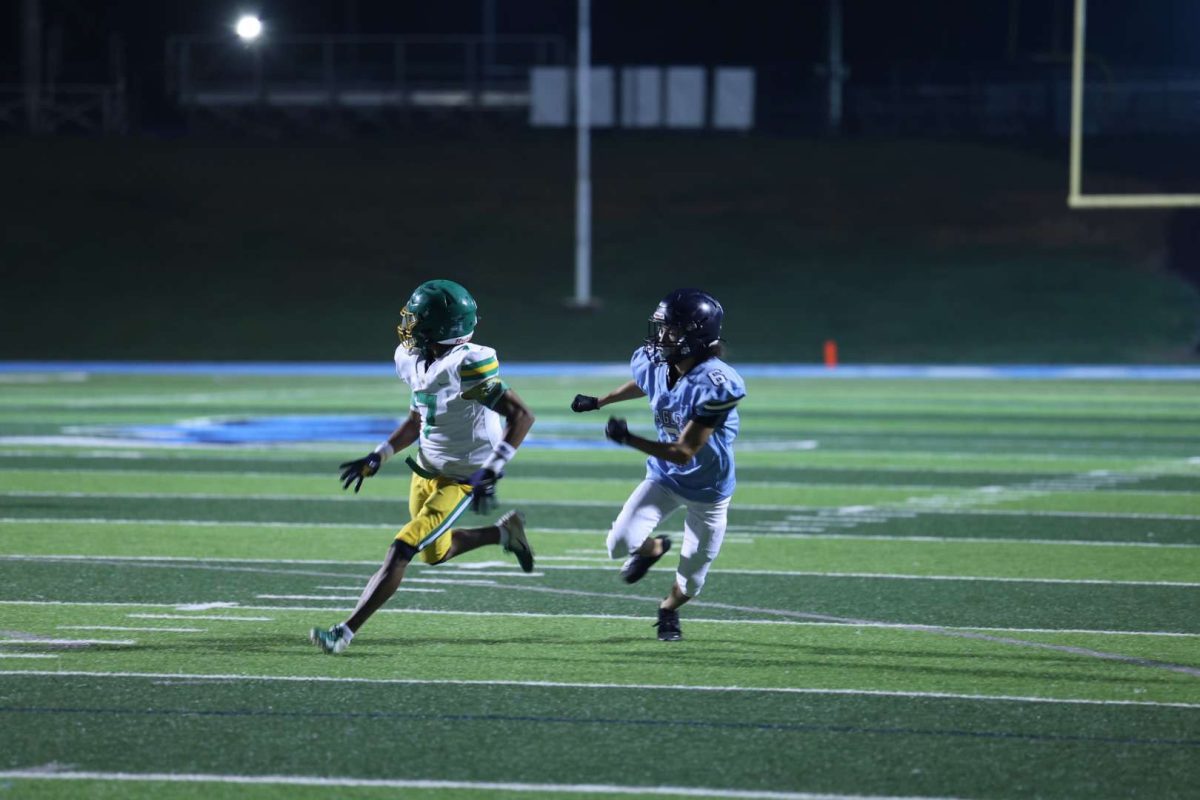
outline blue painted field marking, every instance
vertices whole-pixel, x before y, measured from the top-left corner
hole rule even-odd
[[[181,444],[222,445],[373,441],[387,437],[397,427],[398,417],[371,415],[284,415],[245,417],[205,417],[158,424],[70,426],[63,431],[69,435],[86,435],[124,441]],[[523,446],[539,449],[574,450],[612,448],[596,429],[594,437],[569,436],[530,436]],[[540,427],[545,431],[563,430],[571,434],[597,428],[582,422],[557,423],[548,421]]]

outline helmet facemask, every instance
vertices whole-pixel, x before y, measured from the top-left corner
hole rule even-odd
[[[416,355],[424,354],[428,347],[429,343],[426,337],[417,331],[418,317],[406,307],[401,310],[401,322],[397,327],[397,331],[401,345],[409,354]]]
[[[675,324],[667,323],[660,312],[656,312],[648,321],[648,335],[645,341],[645,352],[652,362],[673,365],[697,353],[693,336],[689,336],[683,327]]]
[[[675,365],[692,357],[698,363],[715,354],[714,348],[721,340],[721,328],[724,312],[719,303],[708,293],[698,289],[682,288],[671,292],[660,302],[649,320],[649,330],[644,345],[645,354],[654,363]]]

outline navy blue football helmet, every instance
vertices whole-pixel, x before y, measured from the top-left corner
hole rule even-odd
[[[648,321],[648,334],[645,344],[646,355],[655,363],[675,364],[689,357],[696,357],[703,361],[710,353],[711,347],[719,342],[724,313],[721,304],[709,293],[693,288],[681,288],[670,293],[660,302]]]

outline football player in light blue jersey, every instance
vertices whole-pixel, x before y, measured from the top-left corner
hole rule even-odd
[[[720,549],[727,523],[728,506],[736,485],[733,445],[739,426],[737,406],[746,394],[743,379],[719,357],[723,308],[713,296],[696,288],[674,290],[659,303],[649,321],[649,336],[631,358],[632,379],[601,398],[577,394],[571,405],[573,412],[592,411],[616,402],[646,396],[654,413],[657,441],[630,434],[625,419],[610,417],[605,432],[609,439],[647,454],[647,475],[626,502],[607,536],[610,557],[626,559],[620,574],[627,583],[635,583],[672,547],[669,535],[651,536],[658,524],[678,508],[685,507],[684,535],[674,585],[658,607],[658,639],[671,642],[682,638],[677,609],[701,591],[710,566]]]

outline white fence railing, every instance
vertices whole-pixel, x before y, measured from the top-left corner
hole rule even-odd
[[[44,87],[33,95],[31,108],[31,97],[26,87],[14,84],[0,84],[0,130],[21,130],[48,134],[74,132],[83,133],[124,134],[129,130],[126,97],[123,87],[118,85],[62,84]]]

